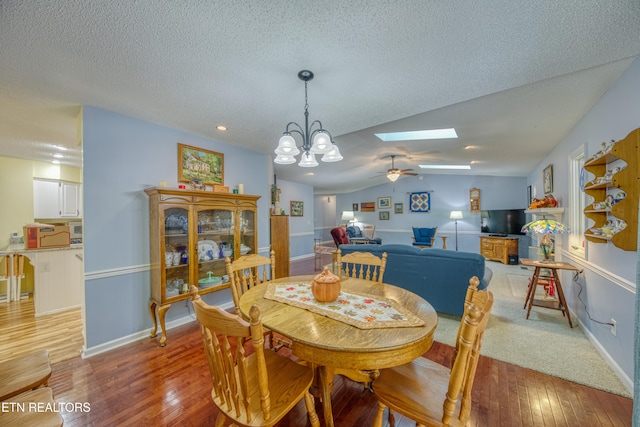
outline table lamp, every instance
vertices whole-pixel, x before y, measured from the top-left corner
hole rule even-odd
[[[350,221],[355,221],[354,211],[342,211],[341,221],[346,221],[346,225],[348,226]]]
[[[540,247],[544,257],[543,262],[555,262],[550,257],[553,243],[550,237],[551,234],[562,234],[570,232],[569,228],[565,225],[555,220],[551,219],[543,218],[528,223],[523,226],[521,231],[530,234],[542,234],[540,241]]]
[[[455,227],[456,247],[456,251],[458,251],[458,235],[457,224],[457,220],[463,218],[462,213],[462,211],[451,211],[450,215],[450,219],[453,219],[455,222]]]

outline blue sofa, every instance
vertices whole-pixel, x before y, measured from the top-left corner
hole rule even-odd
[[[348,244],[339,246],[342,254],[357,252],[370,252],[380,257],[383,252],[387,252],[387,262],[383,282],[404,288],[424,298],[439,312],[462,316],[466,291],[471,277],[476,276],[480,279],[479,289],[486,289],[492,277],[492,271],[485,266],[485,258],[480,254],[439,249],[435,248],[420,248],[412,246],[399,244],[369,245]]]

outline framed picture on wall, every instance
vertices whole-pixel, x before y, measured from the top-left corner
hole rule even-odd
[[[360,210],[363,212],[375,212],[375,202],[361,202],[360,206]]]
[[[358,210],[358,203],[353,203],[352,206],[352,210],[355,212],[359,211]]]
[[[380,211],[379,214],[379,220],[389,220],[389,211]]]
[[[208,185],[224,185],[224,154],[178,143],[178,182],[189,182],[196,180]]]
[[[378,209],[387,209],[391,207],[391,197],[379,197],[378,200]]]
[[[395,203],[394,206],[394,213],[397,214],[402,214],[403,212],[403,203]]]
[[[302,201],[290,201],[290,216],[303,216],[303,206],[304,202]]]
[[[544,193],[547,194],[552,192],[553,190],[553,168],[551,164],[550,163],[543,171],[543,185]]]

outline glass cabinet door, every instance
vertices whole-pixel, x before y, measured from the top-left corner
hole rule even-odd
[[[222,209],[199,209],[197,213],[198,222],[197,229],[198,240],[197,245],[197,254],[193,261],[197,263],[197,285],[199,289],[211,288],[229,281],[226,271],[225,257],[234,258],[233,248],[234,222],[234,211]]]
[[[255,227],[255,213],[250,210],[244,210],[240,212],[239,218],[239,222],[241,241],[241,245],[240,250],[242,255],[249,254],[253,254],[257,253]]]
[[[166,299],[177,296],[181,294],[188,293],[189,281],[189,213],[187,209],[176,207],[168,207],[162,211],[164,215],[164,259],[160,261],[163,263],[164,279],[164,293]]]

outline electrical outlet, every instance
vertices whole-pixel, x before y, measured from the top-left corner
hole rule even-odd
[[[611,322],[611,333],[615,336],[617,336],[616,325],[616,320],[612,318],[610,324]]]
[[[40,263],[40,271],[43,272],[50,272],[50,263],[47,261]]]

